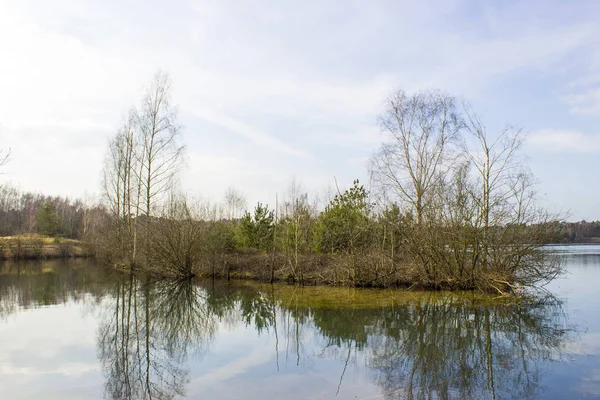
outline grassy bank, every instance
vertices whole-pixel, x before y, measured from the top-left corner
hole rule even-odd
[[[51,259],[56,258],[89,257],[91,253],[86,245],[80,241],[70,239],[58,238],[54,238],[43,235],[33,234],[27,234],[3,237],[0,237],[0,259]]]
[[[310,254],[302,254],[295,258],[291,258],[283,254],[266,254],[255,252],[246,252],[200,263],[197,267],[196,275],[202,277],[214,277],[235,280],[252,280],[266,282],[280,282],[295,283],[303,285],[323,285],[365,287],[404,287],[411,286],[414,282],[411,278],[408,267],[402,263],[393,262],[369,255],[352,256],[342,255]],[[427,285],[418,285],[425,289]]]
[[[231,254],[202,257],[191,265],[158,264],[154,263],[148,265],[138,264],[133,270],[137,273],[147,275],[154,279],[180,279],[186,277],[213,278],[231,281],[253,281],[267,283],[285,283],[304,286],[339,286],[373,288],[409,288],[417,290],[431,290],[497,292],[486,288],[491,276],[483,275],[475,277],[474,281],[466,286],[464,281],[450,278],[452,270],[448,272],[448,277],[434,282],[426,279],[408,258],[397,255],[394,260],[379,257],[375,254],[350,255],[316,254],[299,254],[297,258],[280,253],[270,254],[248,251]],[[119,270],[129,271],[127,264],[113,264]],[[505,290],[518,291],[522,288],[516,287]]]

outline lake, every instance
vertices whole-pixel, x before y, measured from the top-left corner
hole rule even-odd
[[[271,285],[201,281],[147,283],[96,265],[93,259],[0,264],[0,399],[162,399],[181,398],[226,399],[413,399],[429,398],[520,399],[600,399],[600,245],[551,246],[547,250],[562,254],[567,273],[547,286],[548,296],[532,301],[515,302],[477,294],[426,293],[405,291]]]

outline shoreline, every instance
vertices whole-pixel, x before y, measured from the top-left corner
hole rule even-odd
[[[213,280],[235,282],[252,282],[262,284],[281,284],[302,287],[335,287],[414,290],[430,292],[448,291],[453,292],[463,291],[505,295],[520,294],[526,291],[525,287],[511,286],[498,286],[504,291],[492,290],[485,290],[483,283],[478,281],[471,287],[449,280],[435,284],[422,279],[405,259],[400,258],[381,265],[378,258],[367,255],[357,256],[353,259],[343,255],[325,255],[313,254],[300,256],[297,264],[293,267],[284,254],[234,254],[212,260],[205,259],[195,264],[186,275],[151,266],[135,266],[131,268],[125,263],[104,263],[108,268],[121,273],[132,273],[139,276],[144,276],[153,281],[175,281],[189,279]]]
[[[72,239],[56,238],[40,235],[31,234],[33,235],[23,235],[4,237],[0,237],[0,260],[38,260],[51,259],[74,258],[84,258],[93,257],[92,253],[84,242]]]

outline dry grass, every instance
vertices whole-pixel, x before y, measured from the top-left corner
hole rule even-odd
[[[22,235],[17,235],[0,237],[0,259],[41,259],[56,258],[85,257],[90,255],[83,242],[71,239],[55,238],[44,235],[36,234],[24,234]]]

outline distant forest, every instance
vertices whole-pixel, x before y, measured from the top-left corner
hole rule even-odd
[[[0,185],[0,237],[37,233],[55,237],[61,237],[70,239],[85,240],[98,226],[101,221],[106,218],[107,212],[104,206],[96,204],[90,204],[80,199],[71,199],[64,197],[46,195],[23,191],[11,185]]]
[[[600,243],[600,221],[591,221],[589,222],[584,220],[577,222],[561,222],[558,231],[558,242],[584,243],[592,242],[596,243]]]
[[[23,234],[43,234],[49,236],[80,240],[86,240],[100,228],[108,217],[108,211],[104,205],[78,199],[71,199],[59,196],[52,196],[20,190],[12,185],[0,185],[0,237],[11,236]],[[583,220],[576,222],[552,222],[559,226],[553,231],[557,232],[554,242],[559,243],[600,243],[600,221],[587,221]],[[220,218],[223,222],[240,219],[234,217],[230,211]],[[237,211],[243,213],[244,209]]]

